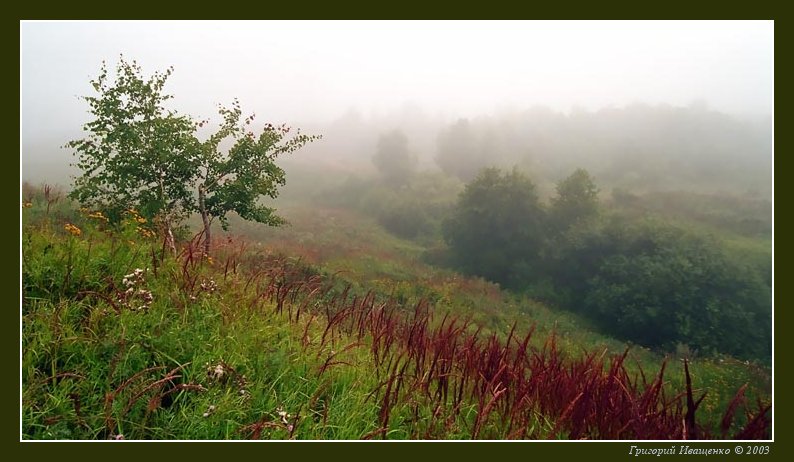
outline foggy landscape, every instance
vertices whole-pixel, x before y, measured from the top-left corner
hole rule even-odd
[[[772,436],[774,22],[758,21],[27,21],[20,23],[20,136],[22,388],[21,439],[294,439],[298,440],[447,439],[769,440]]]

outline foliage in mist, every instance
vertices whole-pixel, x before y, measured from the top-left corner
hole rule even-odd
[[[558,184],[557,193],[548,207],[539,202],[532,181],[515,170],[504,174],[496,169],[485,169],[465,188],[443,229],[453,264],[466,273],[480,275],[514,290],[525,291],[589,317],[606,332],[648,346],[672,349],[679,343],[704,352],[723,352],[743,357],[768,358],[771,351],[771,289],[763,265],[746,264],[729,257],[725,247],[716,239],[655,220],[639,219],[617,214],[600,213],[594,181],[585,170],[578,170]]]
[[[417,173],[417,160],[416,155],[409,151],[408,139],[402,131],[395,130],[381,135],[378,141],[376,152],[372,160],[384,182],[395,187],[403,186]]]

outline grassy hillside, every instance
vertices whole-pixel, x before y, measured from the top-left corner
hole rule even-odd
[[[583,319],[501,291],[496,285],[423,264],[421,246],[391,237],[370,220],[340,209],[287,209],[284,214],[293,226],[277,230],[233,222],[238,237],[228,236],[209,259],[201,256],[196,240],[183,242],[179,255],[169,256],[143,219],[131,212],[121,228],[111,228],[99,214],[76,210],[50,195],[50,201],[38,194],[23,206],[22,262],[22,436],[26,439],[371,439],[609,438],[632,439],[737,437],[768,438],[771,428],[769,369],[725,357],[690,360],[689,388],[682,362],[593,333]]]
[[[600,333],[589,320],[572,312],[553,308],[530,298],[512,294],[483,279],[463,276],[456,272],[426,264],[427,246],[393,237],[371,218],[340,208],[320,208],[291,204],[281,210],[291,224],[281,228],[269,228],[237,220],[232,227],[238,239],[246,239],[256,242],[255,247],[271,252],[290,255],[361,290],[375,289],[411,304],[426,298],[440,310],[472,317],[484,331],[506,337],[514,322],[519,332],[535,329],[534,345],[541,348],[548,335],[555,334],[558,348],[575,357],[586,351],[606,351],[615,355],[630,347],[628,368],[635,372],[641,368],[657,372],[665,361],[675,361],[676,365],[668,370],[666,378],[673,389],[683,390],[685,381],[681,360],[687,358],[694,362],[693,373],[703,391],[707,391],[702,410],[714,411],[725,408],[734,396],[734,391],[746,383],[752,400],[771,397],[771,370],[768,366],[748,361],[741,361],[726,355],[702,356],[682,345],[678,350],[665,353],[656,352],[638,345],[631,345]],[[756,240],[737,236],[730,243],[747,248],[747,257],[762,260],[769,250]],[[711,418],[716,424],[718,417],[715,413]]]

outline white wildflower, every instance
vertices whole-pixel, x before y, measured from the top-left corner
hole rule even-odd
[[[215,291],[217,288],[217,284],[213,279],[209,279],[201,282],[200,287],[203,290],[211,293]]]
[[[286,425],[288,425],[289,424],[288,419],[291,418],[291,414],[290,414],[285,411],[284,411],[282,407],[278,407],[276,411],[280,418],[281,418],[281,422]]]
[[[207,367],[207,374],[210,380],[215,381],[222,381],[225,377],[227,375],[227,371],[223,363],[218,363],[218,364]]]
[[[207,410],[207,411],[203,413],[203,417],[205,418],[208,417],[215,412],[216,408],[216,406],[214,405],[210,405]]]

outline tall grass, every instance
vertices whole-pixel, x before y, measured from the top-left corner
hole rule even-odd
[[[446,314],[439,320],[428,303],[421,301],[410,309],[389,299],[379,300],[371,292],[361,296],[350,296],[347,289],[327,299],[333,284],[318,292],[316,276],[311,276],[311,284],[300,276],[305,270],[282,259],[265,259],[261,264],[271,268],[268,288],[279,311],[279,297],[300,300],[300,306],[318,306],[305,299],[322,300],[323,313],[315,342],[320,350],[335,348],[336,342],[352,341],[339,352],[368,345],[375,374],[380,379],[370,396],[379,406],[378,416],[379,434],[385,436],[391,432],[395,413],[409,424],[406,436],[411,438],[442,437],[452,431],[466,431],[470,438],[511,438],[676,439],[722,437],[731,426],[738,403],[744,401],[742,388],[724,415],[721,433],[698,423],[696,413],[704,394],[696,398],[688,365],[685,361],[686,388],[669,394],[665,379],[665,367],[649,378],[641,368],[638,374],[631,374],[624,364],[629,350],[620,355],[607,356],[604,352],[590,352],[575,358],[560,354],[553,333],[539,349],[531,345],[532,330],[520,337],[513,329],[503,342],[496,333],[485,336],[471,322]],[[759,403],[756,408],[748,408],[747,425],[737,433],[749,438],[761,438],[769,428],[755,425],[766,421],[771,406]],[[338,353],[332,351],[319,371],[324,372],[329,364],[347,364],[334,359]]]
[[[200,236],[184,244],[176,258],[163,254],[160,240],[137,233],[135,224],[113,230],[91,215],[57,215],[40,201],[23,211],[22,400],[22,437],[34,439],[518,439],[648,439],[769,438],[771,426],[769,402],[749,402],[745,388],[739,388],[715,425],[700,418],[703,397],[689,364],[664,365],[656,372],[628,365],[629,350],[616,355],[597,349],[574,356],[559,348],[557,334],[536,338],[539,330],[515,325],[505,335],[486,329],[472,318],[448,313],[432,301],[352,288],[341,277],[323,274],[313,266],[282,255],[256,251],[231,241],[217,247],[211,259],[202,256]],[[669,367],[683,368],[687,383],[680,390],[666,378]]]

